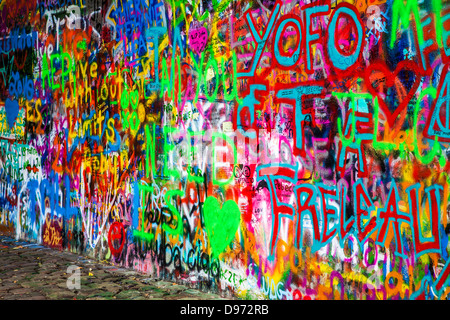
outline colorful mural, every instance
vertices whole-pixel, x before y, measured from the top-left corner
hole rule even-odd
[[[352,300],[447,299],[450,289],[449,225],[450,140],[450,5],[441,0],[276,0],[0,0],[0,232],[44,244],[49,247],[88,255],[97,259],[203,289],[245,299],[347,299]]]

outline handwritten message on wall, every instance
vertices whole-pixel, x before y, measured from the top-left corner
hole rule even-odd
[[[274,0],[0,0],[0,232],[55,248],[83,254],[118,265],[236,298],[293,300],[329,299],[344,300],[447,299],[450,292],[449,222],[450,147],[450,4],[443,0]]]

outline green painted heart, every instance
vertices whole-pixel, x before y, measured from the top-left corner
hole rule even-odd
[[[130,100],[132,107],[133,110],[136,110],[139,102],[139,93],[137,89],[135,90],[130,92]]]
[[[236,202],[232,200],[226,200],[221,209],[217,199],[213,196],[209,196],[204,202],[203,209],[206,231],[208,235],[208,238],[212,248],[212,254],[216,257],[226,249],[233,239],[240,224],[240,216],[241,216],[239,208]]]

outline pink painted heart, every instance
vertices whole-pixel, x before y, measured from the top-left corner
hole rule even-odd
[[[204,27],[191,27],[189,31],[189,43],[191,50],[199,54],[205,50],[208,38],[208,33],[206,28]]]

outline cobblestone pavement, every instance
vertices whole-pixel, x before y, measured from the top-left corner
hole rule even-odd
[[[51,300],[55,299],[62,300],[102,300],[106,299],[131,300],[205,300],[224,299],[218,295],[191,289],[186,286],[166,281],[160,281],[149,278],[145,275],[132,270],[100,263],[88,258],[75,254],[63,251],[53,250],[40,245],[16,240],[0,235],[0,300]],[[80,267],[81,283],[80,290],[74,289],[70,290],[67,286],[67,280],[74,273],[68,274],[67,269],[71,264]]]

